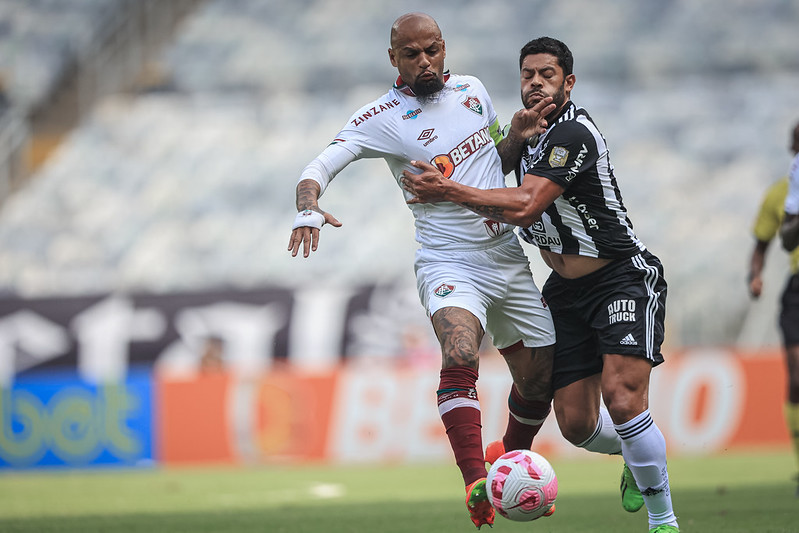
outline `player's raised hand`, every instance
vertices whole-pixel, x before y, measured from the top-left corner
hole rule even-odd
[[[531,108],[523,108],[516,112],[512,118],[511,123],[510,132],[522,138],[527,139],[544,133],[548,126],[546,117],[554,111],[556,106],[552,101],[552,97],[544,97]]]
[[[401,182],[404,189],[414,196],[407,201],[408,204],[431,203],[445,201],[445,191],[449,181],[441,172],[438,168],[424,161],[413,160],[409,163],[422,171],[419,173],[414,173],[403,169]]]
[[[320,230],[324,224],[328,224],[334,227],[341,227],[342,224],[332,215],[317,208],[316,210],[308,209],[302,211],[297,214],[288,245],[288,249],[291,253],[292,257],[296,257],[302,245],[303,251],[303,257],[308,257],[312,251],[316,251],[318,247]]]

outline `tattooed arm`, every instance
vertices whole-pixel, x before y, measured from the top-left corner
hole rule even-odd
[[[565,190],[550,179],[526,174],[521,186],[491,189],[480,189],[467,186],[444,177],[436,167],[421,161],[411,161],[412,165],[420,169],[422,173],[414,174],[406,170],[402,179],[403,188],[415,196],[406,203],[432,203],[444,201],[453,202],[489,219],[522,227],[528,227],[539,220],[544,210]]]
[[[355,159],[355,155],[347,150],[336,145],[330,145],[318,156],[305,167],[296,188],[296,207],[298,211],[288,245],[288,249],[294,257],[299,253],[300,247],[303,247],[303,257],[308,257],[311,251],[316,251],[318,247],[320,229],[325,223],[338,228],[342,225],[336,218],[322,210],[318,204],[318,200],[333,177]]]

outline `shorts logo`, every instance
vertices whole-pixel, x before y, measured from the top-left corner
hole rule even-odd
[[[450,285],[446,283],[442,283],[439,287],[435,289],[434,294],[439,297],[445,297],[452,293],[455,289],[455,285]]]
[[[559,167],[564,167],[568,159],[569,151],[562,147],[554,147],[551,152],[548,160],[550,167],[554,168]]]
[[[486,219],[484,222],[487,231],[490,236],[494,237],[501,236],[502,224],[494,220]]]
[[[483,108],[481,103],[478,98],[472,96],[468,96],[462,103],[466,108],[475,113],[479,115],[483,115]]]
[[[627,299],[619,299],[621,300],[616,300],[607,306],[609,317],[608,323],[613,324],[619,322],[636,322],[636,304],[635,300]],[[635,342],[629,334],[630,339],[634,344]],[[626,336],[624,340],[628,340]]]
[[[634,338],[631,333],[625,336],[619,343],[619,344],[624,345],[631,345],[633,346],[638,344],[636,340]]]

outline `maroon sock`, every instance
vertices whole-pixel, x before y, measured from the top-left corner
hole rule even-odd
[[[503,443],[506,451],[522,449],[531,449],[534,437],[539,431],[550,410],[550,402],[532,401],[524,399],[518,392],[516,386],[512,385],[508,401],[509,413],[507,429],[503,439]]]
[[[486,473],[481,433],[481,413],[476,390],[477,370],[464,366],[441,369],[439,390],[437,391],[439,412],[447,434],[458,466],[461,471],[464,481],[467,486],[476,480],[485,477]]]

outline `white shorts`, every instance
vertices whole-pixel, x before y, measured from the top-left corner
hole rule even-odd
[[[478,318],[485,332],[492,338],[494,346],[501,350],[521,342],[525,347],[540,347],[554,344],[555,336],[553,320],[533,279],[528,260],[515,234],[510,233],[498,239],[497,243],[485,248],[464,250],[440,249],[421,249],[417,251],[415,265],[418,289],[421,301],[430,317],[441,308],[456,307],[467,310]]]

